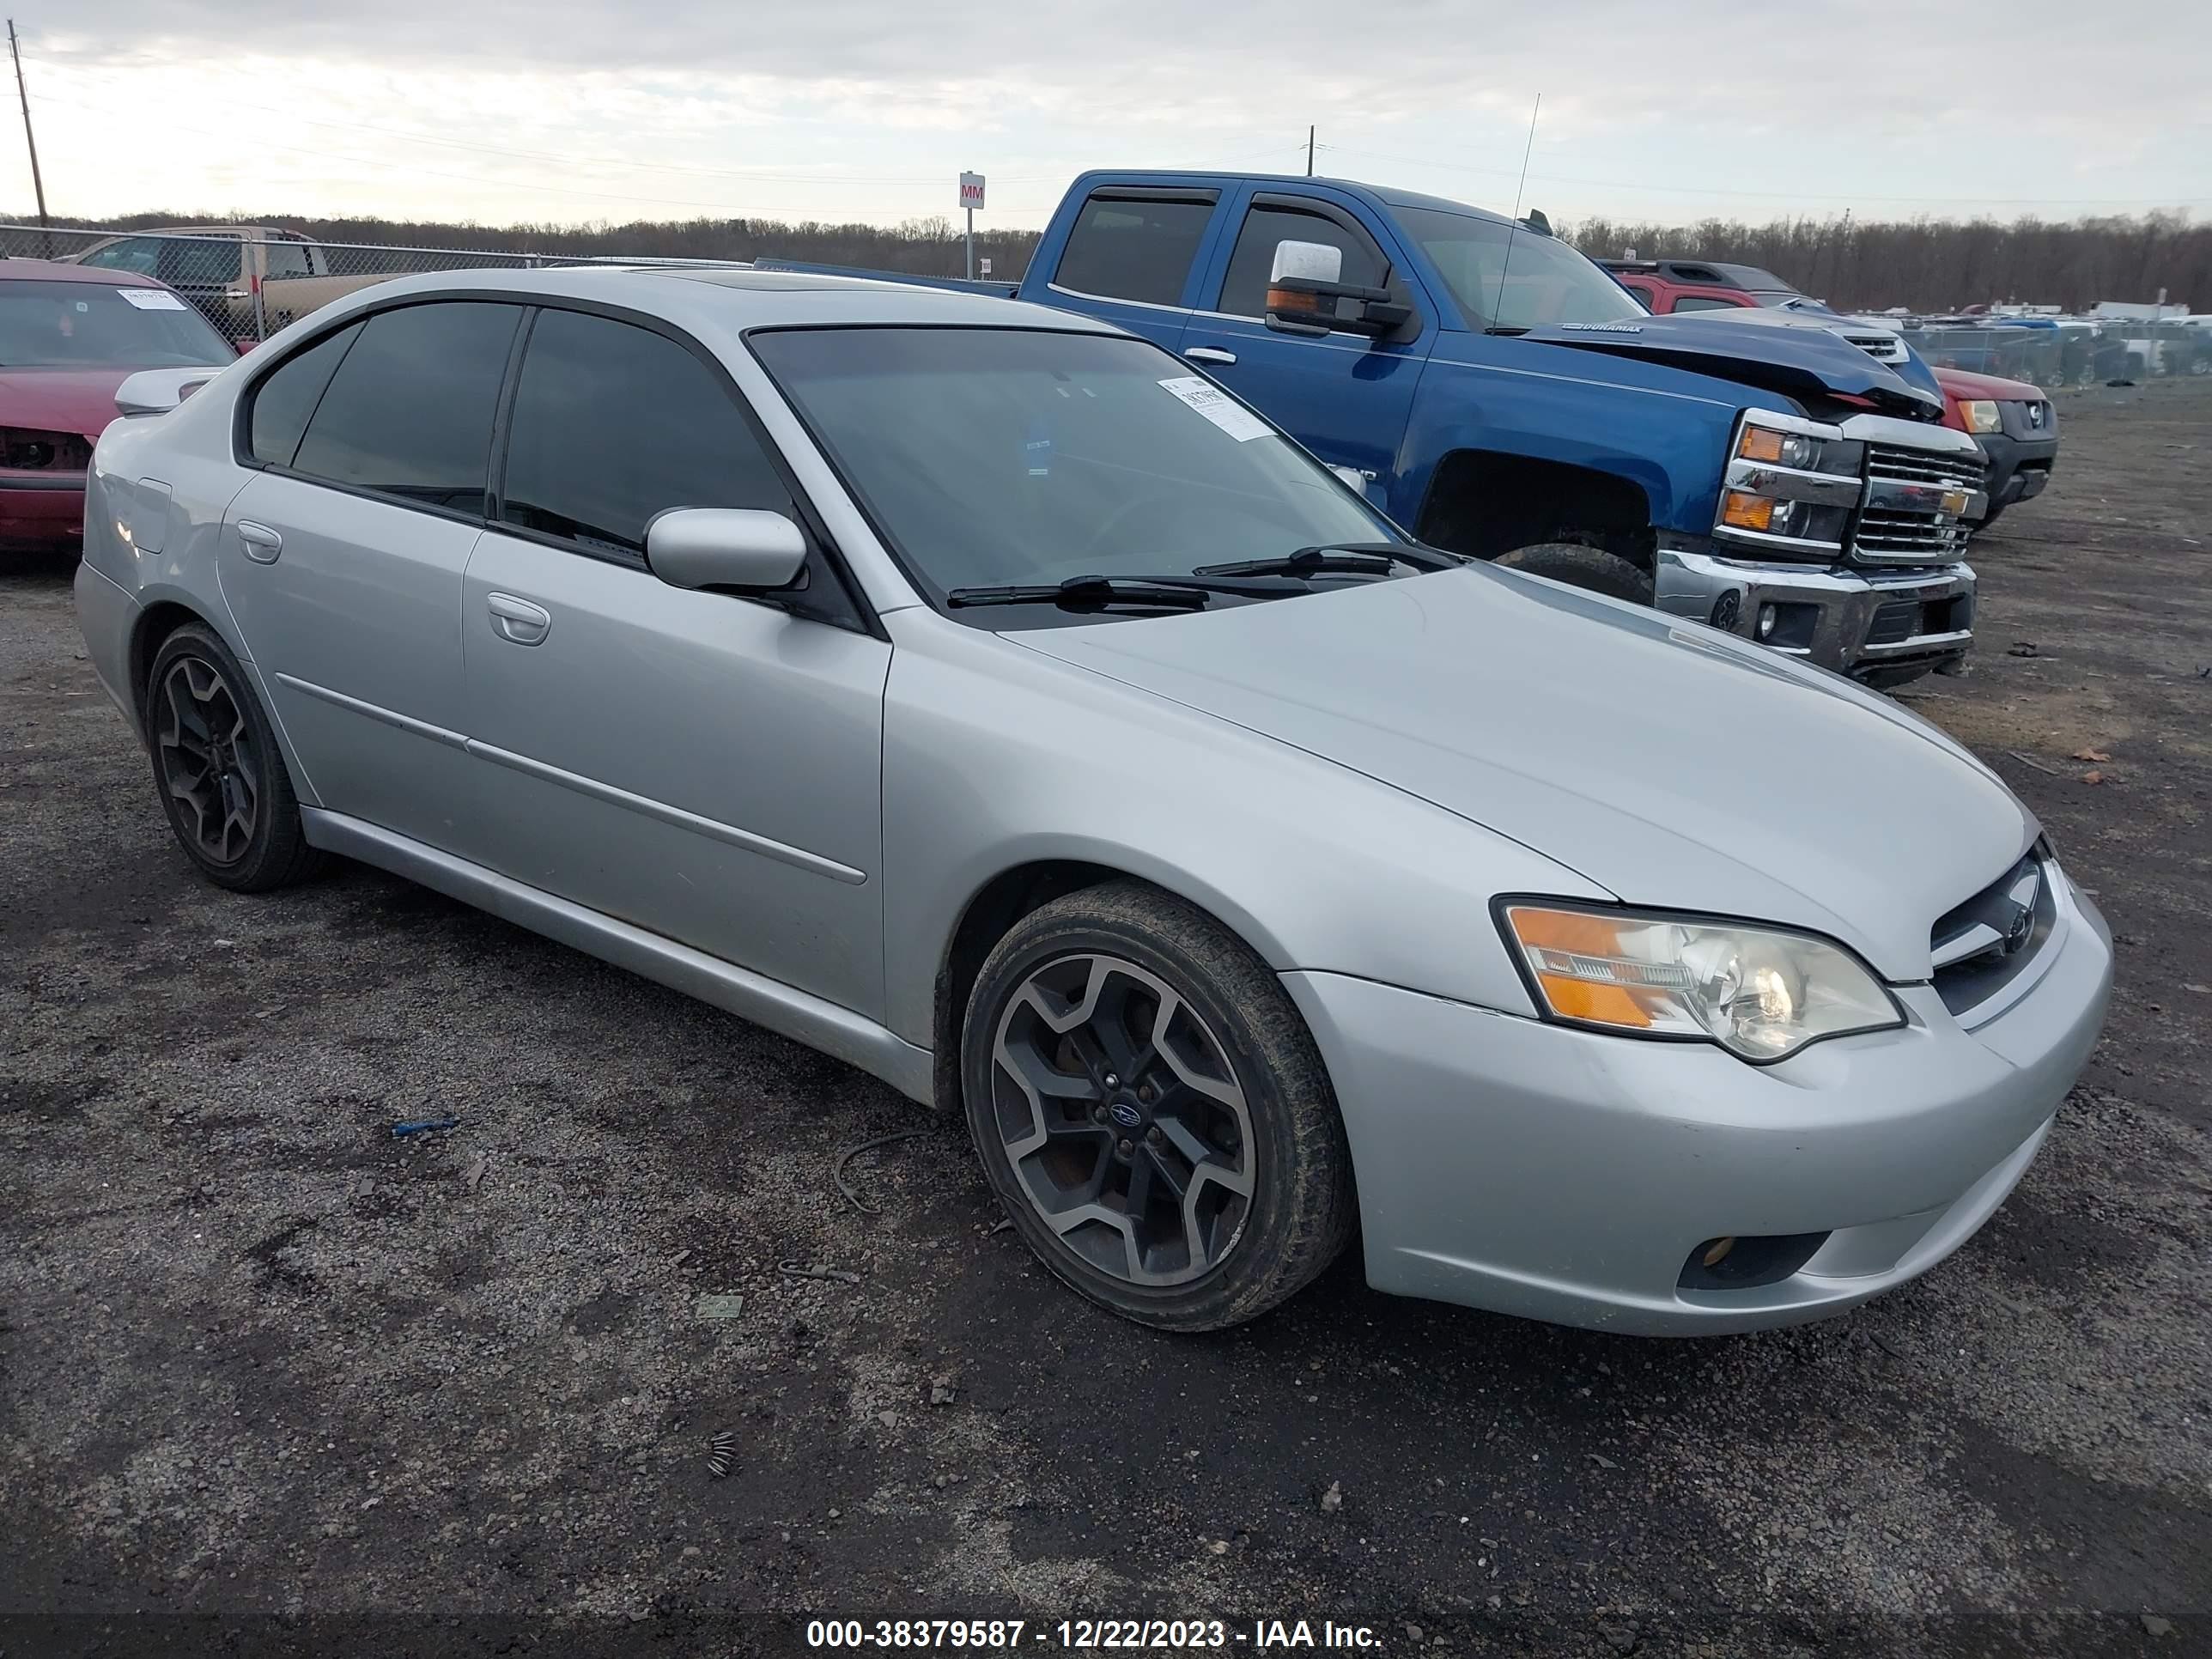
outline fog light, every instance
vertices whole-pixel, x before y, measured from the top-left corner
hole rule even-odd
[[[1759,609],[1756,624],[1756,637],[1762,641],[1766,640],[1771,634],[1776,624],[1778,613],[1775,605],[1763,603]]]
[[[1715,1267],[1729,1254],[1736,1242],[1734,1236],[1716,1238],[1705,1248],[1700,1257],[1700,1265],[1708,1269]]]

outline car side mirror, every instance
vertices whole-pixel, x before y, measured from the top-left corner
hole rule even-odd
[[[654,574],[671,586],[692,590],[757,592],[787,587],[802,574],[808,550],[803,532],[790,518],[775,512],[729,508],[672,508],[657,514],[646,527],[646,561]]]
[[[1394,300],[1389,289],[1342,283],[1342,250],[1329,245],[1286,240],[1277,244],[1266,301],[1266,320],[1268,326],[1287,331],[1317,335],[1346,331],[1379,337],[1396,331],[1413,319],[1412,307]]]

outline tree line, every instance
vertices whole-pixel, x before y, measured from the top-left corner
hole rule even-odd
[[[1761,266],[1840,309],[1863,311],[1900,306],[1925,313],[1994,301],[2052,305],[2083,310],[2100,301],[2153,301],[2163,288],[2168,299],[2212,310],[2212,226],[2194,226],[2183,216],[2156,212],[2140,217],[2103,217],[2063,222],[2026,217],[2014,221],[1782,219],[1760,226],[1712,219],[1684,227],[1590,219],[1566,232],[1577,247],[1594,257],[1694,258]]]
[[[1759,265],[1842,309],[1940,311],[1985,302],[2014,301],[2084,309],[2101,300],[2152,301],[2164,288],[2169,300],[2212,310],[2212,225],[2193,225],[2184,214],[2158,213],[2059,222],[2026,217],[2013,221],[1781,219],[1762,225],[1714,219],[1682,226],[1593,218],[1562,227],[1560,234],[1592,257],[1696,258]],[[945,215],[909,219],[893,225],[736,219],[489,226],[447,222],[241,214],[226,219],[283,227],[327,241],[566,254],[744,260],[768,257],[942,276],[963,273],[962,228]],[[1039,240],[1035,231],[978,228],[975,251],[992,261],[994,277],[1018,278]],[[56,224],[120,230],[210,222],[204,216],[146,212],[105,221],[55,220]]]

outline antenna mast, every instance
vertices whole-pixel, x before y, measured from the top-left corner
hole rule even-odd
[[[1507,246],[1501,264],[1497,301],[1493,306],[1491,325],[1497,325],[1498,313],[1502,307],[1503,296],[1513,247],[1521,223],[1522,204],[1540,105],[1541,94],[1538,92],[1533,108],[1529,130],[1524,150],[1523,164],[1516,190]]]

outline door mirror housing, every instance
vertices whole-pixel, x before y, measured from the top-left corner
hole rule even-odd
[[[1266,301],[1266,320],[1270,328],[1316,335],[1348,331],[1378,337],[1401,330],[1413,317],[1412,307],[1394,300],[1389,289],[1342,283],[1342,250],[1331,245],[1286,240],[1277,244]]]
[[[760,510],[721,508],[672,508],[657,514],[646,527],[646,559],[650,570],[663,581],[679,588],[742,592],[761,592],[789,586],[802,574],[809,548],[799,526],[782,514]]]

